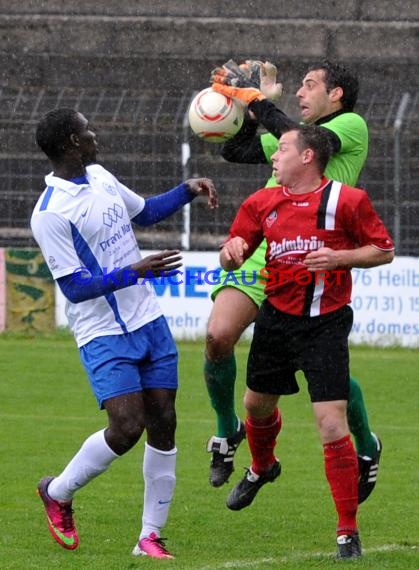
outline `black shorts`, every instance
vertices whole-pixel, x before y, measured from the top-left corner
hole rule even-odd
[[[299,390],[295,375],[296,371],[302,370],[308,383],[308,390],[312,402],[347,400],[349,393],[349,361],[348,338],[353,322],[353,310],[347,305],[336,311],[315,317],[302,317],[286,314],[273,307],[268,300],[264,300],[255,323],[254,333],[247,365],[247,385],[251,390],[262,393],[283,395],[296,394]]]

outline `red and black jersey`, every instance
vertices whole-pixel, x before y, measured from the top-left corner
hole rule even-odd
[[[278,309],[288,314],[314,316],[336,310],[350,302],[352,286],[350,269],[340,269],[328,272],[309,273],[303,262],[307,254],[322,247],[338,250],[359,248],[368,244],[386,251],[392,251],[394,247],[392,240],[370,201],[365,191],[323,178],[320,187],[314,191],[303,194],[291,194],[286,187],[265,188],[256,192],[243,202],[231,227],[229,237],[241,236],[250,245],[245,257],[250,257],[263,239],[267,239],[266,266],[261,271],[261,279],[266,283],[265,292],[272,304]]]

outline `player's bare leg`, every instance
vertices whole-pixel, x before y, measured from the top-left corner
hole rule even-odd
[[[236,375],[236,363],[234,353],[234,347],[247,327],[255,320],[258,310],[256,305],[244,292],[232,287],[226,287],[217,293],[209,320],[206,341],[205,379],[212,406],[217,416],[217,434],[209,439],[207,450],[213,454],[210,466],[210,482],[212,486],[218,487],[226,483],[234,469],[233,463],[234,455],[238,446],[245,437],[244,424],[238,419],[235,409],[235,401],[234,394]]]

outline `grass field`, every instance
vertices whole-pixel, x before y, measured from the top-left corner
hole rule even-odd
[[[208,483],[209,456],[205,451],[206,440],[214,431],[214,422],[202,378],[202,344],[180,343],[180,388],[178,398],[178,480],[175,498],[164,536],[168,537],[167,546],[176,556],[175,562],[132,558],[130,552],[137,538],[140,523],[142,482],[139,471],[143,442],[78,494],[74,504],[81,545],[73,552],[63,550],[49,536],[41,503],[34,490],[41,476],[58,473],[89,434],[104,426],[105,415],[97,409],[72,339],[65,334],[52,337],[30,338],[0,335],[0,417],[1,449],[0,506],[0,569],[98,569],[117,570],[164,567],[199,570],[226,569],[265,569],[336,568],[334,538],[335,513],[324,475],[321,447],[317,437],[303,380],[300,394],[282,400],[284,426],[277,451],[283,466],[283,473],[279,480],[263,489],[252,506],[237,514],[224,507],[228,491],[241,476],[249,461],[246,443],[237,452],[236,470],[229,484],[219,489],[212,489]],[[389,569],[419,569],[419,442],[418,351],[403,349],[352,348],[352,371],[361,381],[369,408],[371,425],[381,436],[384,448],[377,487],[367,502],[360,507],[359,523],[365,556],[355,563],[358,568]],[[237,387],[238,410],[242,411],[241,399],[244,386],[244,370],[248,346],[242,343],[238,348],[239,376]]]

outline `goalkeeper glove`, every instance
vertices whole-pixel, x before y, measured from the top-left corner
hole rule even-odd
[[[251,74],[250,70],[245,67],[246,71],[233,60],[230,60],[221,67],[216,68],[211,72],[212,89],[225,95],[239,100],[247,105],[253,101],[257,100],[261,100],[266,98],[259,89],[259,84],[250,78]]]
[[[266,98],[259,89],[249,87],[247,88],[234,87],[220,83],[214,83],[210,87],[215,91],[221,93],[231,98],[236,99],[240,101],[246,105],[248,105],[254,101],[266,99]]]
[[[269,62],[263,62],[256,60],[247,60],[243,63],[239,65],[231,59],[223,65],[213,70],[211,74],[211,79],[214,83],[212,88],[221,92],[219,87],[214,88],[214,84],[219,84],[246,89],[246,91],[236,91],[234,95],[226,90],[222,91],[225,95],[239,99],[247,104],[255,100],[260,100],[268,98],[274,101],[279,99],[282,93],[283,88],[281,83],[277,83],[277,70],[276,66]]]
[[[258,76],[260,74],[255,74],[246,63],[239,65],[234,60],[229,60],[221,67],[215,68],[211,73],[211,81],[214,82],[236,87],[249,87],[259,89],[260,82]]]
[[[283,91],[283,87],[281,83],[277,83],[277,69],[275,65],[268,61],[264,63],[257,60],[247,60],[239,66],[247,76],[251,82],[261,90],[265,97],[273,101],[279,100]]]

